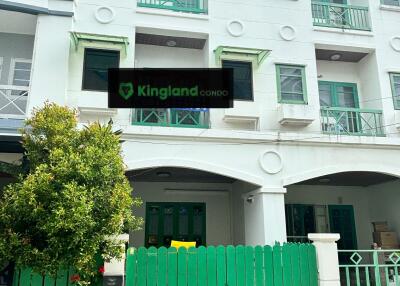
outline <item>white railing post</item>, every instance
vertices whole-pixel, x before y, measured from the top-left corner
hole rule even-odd
[[[123,285],[124,281],[125,269],[125,249],[122,255],[121,259],[111,259],[111,261],[107,262],[104,263],[104,270],[103,277],[105,281],[104,285],[110,285],[107,283],[111,283],[113,285]],[[121,247],[125,247],[125,242],[126,244],[129,240],[129,234],[123,234],[113,238],[113,240],[118,241],[121,245]]]
[[[339,265],[337,245],[336,243],[340,238],[340,234],[315,233],[311,233],[307,236],[313,243],[316,248],[317,260],[317,266],[319,277],[319,286],[340,286],[340,278]]]

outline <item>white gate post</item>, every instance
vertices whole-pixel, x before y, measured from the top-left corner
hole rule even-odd
[[[340,286],[340,278],[339,265],[337,245],[336,243],[340,238],[340,234],[316,233],[309,233],[308,237],[313,243],[316,248],[317,262],[317,266],[319,277],[319,286]]]

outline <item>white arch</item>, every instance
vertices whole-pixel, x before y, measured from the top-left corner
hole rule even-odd
[[[263,180],[261,177],[255,176],[251,174],[236,170],[228,168],[224,166],[213,164],[207,162],[190,160],[179,159],[171,157],[170,158],[164,157],[162,158],[154,158],[146,160],[134,161],[129,161],[124,163],[127,165],[127,171],[131,170],[135,170],[148,168],[165,167],[178,167],[183,168],[194,169],[213,173],[233,178],[253,184],[261,187],[263,184]]]
[[[344,164],[338,165],[327,166],[322,168],[310,170],[308,171],[290,176],[283,179],[283,185],[285,186],[297,183],[318,177],[337,173],[346,172],[372,172],[385,174],[400,178],[400,169],[397,167],[375,164],[363,164],[353,163],[355,164],[342,165]]]

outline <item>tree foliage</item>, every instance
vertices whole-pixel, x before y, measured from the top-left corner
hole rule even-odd
[[[108,259],[120,256],[121,248],[110,238],[123,232],[124,226],[128,225],[130,229],[138,229],[142,220],[132,215],[132,206],[140,204],[140,200],[131,196],[132,189],[126,177],[121,152],[119,132],[113,132],[111,123],[104,125],[93,123],[79,130],[76,111],[47,102],[43,108],[34,110],[31,118],[26,121],[26,128],[22,131],[23,145],[29,165],[29,171],[25,174],[21,173],[16,181],[5,188],[0,199],[0,261],[14,261],[17,267],[31,266],[35,271],[54,275],[58,269],[73,266],[86,280],[96,273],[93,267],[99,249],[104,258]]]

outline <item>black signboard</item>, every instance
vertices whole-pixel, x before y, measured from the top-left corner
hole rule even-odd
[[[233,107],[233,69],[227,68],[209,69],[109,69],[108,78],[108,108],[227,108]]]

